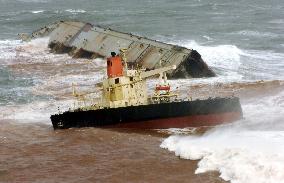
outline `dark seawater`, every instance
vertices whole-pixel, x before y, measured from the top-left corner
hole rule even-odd
[[[223,182],[227,181],[245,183],[261,182],[266,183],[281,183],[284,179],[283,169],[284,155],[284,84],[284,2],[280,0],[244,0],[236,1],[206,0],[180,1],[158,0],[133,1],[71,0],[66,1],[52,0],[0,0],[0,182]],[[62,111],[73,105],[74,99],[71,95],[72,91],[71,82],[77,83],[81,92],[98,91],[93,97],[100,97],[100,90],[94,85],[104,77],[105,60],[95,59],[92,64],[83,59],[74,59],[66,55],[56,55],[49,53],[47,46],[48,38],[43,38],[24,43],[18,39],[17,34],[25,32],[29,33],[47,24],[66,19],[80,20],[122,31],[144,36],[166,42],[196,49],[212,69],[219,75],[215,78],[183,79],[170,81],[174,88],[179,86],[181,97],[201,98],[211,96],[225,96],[236,95],[241,98],[244,114],[244,119],[229,125],[211,129],[203,134],[190,129],[172,129],[167,132],[112,130],[90,128],[53,131],[49,118],[51,114],[56,113],[58,105]],[[147,83],[151,89],[155,86],[156,79],[152,79]]]

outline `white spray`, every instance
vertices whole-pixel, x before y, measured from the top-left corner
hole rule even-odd
[[[244,119],[227,126],[218,127],[201,136],[183,136],[177,135],[171,136],[162,142],[161,147],[174,152],[176,156],[186,159],[199,160],[198,167],[195,173],[201,173],[211,171],[218,171],[223,179],[235,183],[279,183],[284,182],[284,109],[284,91],[274,95],[261,98],[256,98],[248,103],[243,105]]]

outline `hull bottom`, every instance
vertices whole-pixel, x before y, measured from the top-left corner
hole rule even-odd
[[[197,127],[210,127],[214,126],[228,123],[241,119],[241,115],[242,116],[240,112],[228,112],[226,113],[217,114],[197,115],[191,116],[177,117],[161,119],[150,120],[137,122],[121,123],[114,125],[106,126],[104,127],[115,128],[124,128],[155,129],[159,129],[176,128]]]
[[[63,129],[77,127],[96,127],[127,128],[150,129],[180,128],[191,127],[215,126],[220,124],[232,122],[242,118],[242,111],[238,97],[232,98],[219,98],[203,100],[175,102],[135,106],[116,108],[107,108],[103,109],[82,111],[83,110],[68,111],[61,114],[56,114],[51,116],[51,119],[54,129]]]

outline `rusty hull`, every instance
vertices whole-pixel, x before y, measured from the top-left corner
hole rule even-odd
[[[112,30],[108,28],[104,28],[87,23],[76,21],[60,21],[42,28],[32,33],[30,38],[34,38],[46,36],[50,36],[49,46],[54,53],[67,53],[76,58],[89,58],[91,59],[99,57],[108,57],[112,51],[119,52],[119,49],[124,48],[128,49],[126,56],[130,65],[141,66],[148,69],[155,69],[161,67],[172,65],[176,65],[177,69],[168,73],[169,77],[174,78],[206,77],[213,77],[215,74],[202,59],[200,55],[196,50],[188,49],[184,47],[168,44],[142,37],[130,34]]]

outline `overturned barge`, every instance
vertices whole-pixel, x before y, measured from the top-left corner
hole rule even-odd
[[[147,71],[144,69],[128,69],[126,59],[125,49],[120,51],[122,52],[119,56],[112,52],[112,56],[107,59],[107,78],[103,82],[102,102],[86,106],[82,106],[62,113],[51,115],[51,119],[54,129],[64,129],[74,127],[106,127],[156,129],[193,127],[212,126],[237,120],[242,118],[242,111],[238,97],[224,98],[212,98],[203,100],[185,101],[178,99],[178,95],[171,91],[171,87],[167,81],[166,72],[175,69],[176,66],[161,67],[153,70]],[[146,79],[155,75],[160,75],[160,81],[156,86],[154,94],[150,96],[147,96]]]

